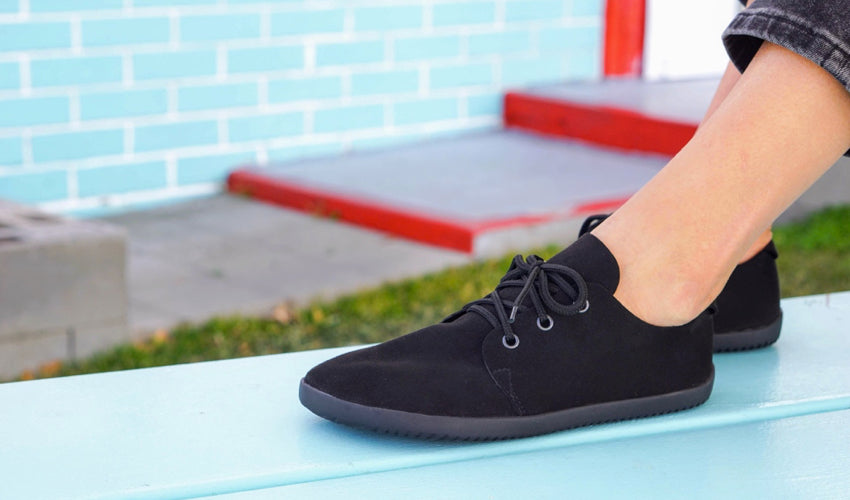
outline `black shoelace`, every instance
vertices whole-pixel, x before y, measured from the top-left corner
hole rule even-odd
[[[537,316],[537,325],[540,330],[548,332],[554,325],[554,321],[547,311],[562,315],[568,315],[585,312],[589,307],[586,282],[578,272],[567,266],[546,262],[534,254],[523,260],[522,255],[516,255],[508,271],[494,290],[484,298],[468,303],[462,310],[476,313],[482,316],[495,328],[501,328],[503,332],[502,344],[511,350],[519,345],[519,337],[513,332],[512,325],[519,311],[529,310],[528,306],[522,304],[526,297],[530,297],[532,306]],[[513,300],[503,298],[499,291],[517,287],[522,288]],[[567,303],[558,302],[553,296],[553,289],[562,291],[571,301]],[[506,313],[506,308],[510,308],[510,313]],[[495,316],[491,310],[495,309]]]

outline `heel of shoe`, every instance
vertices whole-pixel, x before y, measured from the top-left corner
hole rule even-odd
[[[768,346],[776,342],[780,334],[782,323],[782,314],[780,310],[780,316],[773,322],[766,326],[751,329],[714,334],[713,345],[714,352],[730,352],[755,349]]]

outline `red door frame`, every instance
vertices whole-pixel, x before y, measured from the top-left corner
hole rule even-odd
[[[605,16],[604,53],[604,76],[609,77],[639,77],[642,73],[642,65],[644,42],[646,7],[646,0],[607,0]]]

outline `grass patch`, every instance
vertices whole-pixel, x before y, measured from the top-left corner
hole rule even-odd
[[[216,318],[200,325],[182,325],[169,332],[161,331],[148,340],[122,346],[74,363],[51,363],[36,371],[23,374],[22,379],[90,373],[232,358],[383,341],[438,321],[466,303],[489,293],[507,269],[512,255],[482,261],[417,278],[389,284],[326,302],[317,302],[298,310],[279,307],[274,318],[234,317]],[[823,210],[805,221],[778,228],[775,232],[775,240],[781,255],[779,263],[783,297],[850,290],[850,205]],[[531,251],[548,258],[559,249],[553,246]]]

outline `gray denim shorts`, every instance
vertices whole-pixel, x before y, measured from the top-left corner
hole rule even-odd
[[[723,42],[731,60],[741,72],[745,70],[764,40],[784,47],[811,60],[829,72],[850,91],[850,0],[755,0],[750,6],[736,16],[723,34]]]

